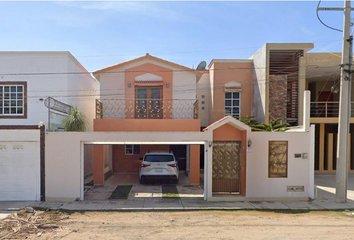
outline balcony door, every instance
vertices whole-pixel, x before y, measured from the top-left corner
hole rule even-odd
[[[163,118],[163,108],[162,110],[163,103],[162,98],[163,100],[162,86],[137,86],[135,89],[135,118],[142,119],[159,119]]]

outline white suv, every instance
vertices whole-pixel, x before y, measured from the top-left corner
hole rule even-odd
[[[140,166],[139,177],[140,183],[142,183],[146,180],[154,179],[169,180],[173,180],[177,185],[179,177],[179,170],[178,163],[175,158],[172,152],[149,152],[146,153]]]

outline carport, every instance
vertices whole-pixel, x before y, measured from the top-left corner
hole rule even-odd
[[[46,149],[47,162],[46,169],[46,174],[47,186],[46,184],[47,195],[46,200],[51,201],[61,201],[84,200],[84,167],[85,145],[94,145],[94,182],[97,184],[104,183],[104,164],[102,154],[104,145],[180,145],[190,145],[191,153],[190,172],[191,184],[199,182],[199,171],[200,157],[199,155],[200,145],[204,145],[204,169],[208,169],[208,160],[211,156],[212,152],[207,150],[212,147],[212,134],[205,132],[80,132],[53,132],[47,134]],[[204,181],[204,199],[207,200],[208,196],[211,196],[211,187],[209,187],[208,181]],[[205,179],[208,179],[207,172],[204,172]]]
[[[89,178],[89,182],[85,177],[85,191],[84,200],[93,201],[108,200],[112,193],[117,188],[131,187],[128,200],[137,200],[143,198],[159,198],[166,195],[163,194],[174,189],[179,197],[195,197],[204,198],[203,185],[203,179],[200,179],[205,175],[200,170],[200,145],[204,145],[205,141],[182,141],[178,142],[174,141],[167,142],[153,141],[154,142],[136,141],[117,141],[113,142],[84,143],[84,149],[88,146],[93,147],[94,152],[93,163],[93,178]],[[157,151],[167,152],[172,151],[178,160],[178,152],[172,150],[178,150],[179,147],[186,149],[186,160],[182,161],[178,161],[179,169],[179,183],[167,180],[150,180],[143,183],[139,183],[139,171],[141,160],[145,153]],[[85,166],[87,166],[87,159],[84,155]],[[134,151],[138,150],[138,153],[133,154],[132,147]]]
[[[99,143],[85,143],[85,154],[87,153],[86,147],[89,146],[93,151],[93,157],[88,158],[85,156],[85,167],[90,168],[93,177],[89,178],[91,184],[98,185],[104,185],[108,183],[121,182],[129,183],[129,179],[136,183],[138,179],[139,168],[141,163],[141,159],[146,153],[155,151],[168,152],[172,152],[178,160],[180,156],[178,153],[179,148],[184,149],[184,156],[182,153],[182,161],[179,161],[179,167],[182,172],[186,172],[188,176],[188,184],[193,185],[199,185],[200,180],[200,146],[194,142],[141,142],[122,142]],[[90,160],[93,167],[90,167],[86,160]],[[85,175],[87,176],[89,172],[85,168]],[[86,177],[85,182],[88,182]]]

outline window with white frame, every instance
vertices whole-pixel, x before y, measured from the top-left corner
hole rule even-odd
[[[0,83],[0,116],[3,117],[18,117],[25,116],[26,112],[25,105],[26,98],[25,100],[25,85],[23,84],[15,84],[17,83],[9,84],[4,84]]]
[[[140,155],[140,145],[125,145],[125,155]]]
[[[225,92],[225,116],[238,116],[238,118],[241,114],[240,104],[241,100],[241,92],[237,91],[227,91],[229,92]]]

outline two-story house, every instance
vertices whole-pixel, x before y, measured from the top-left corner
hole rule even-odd
[[[306,73],[307,77],[306,87],[311,91],[311,123],[316,125],[315,156],[315,171],[318,173],[334,173],[336,170],[337,139],[338,127],[339,105],[340,83],[340,77],[341,53],[337,53],[308,53],[306,59],[307,69]],[[350,134],[349,138],[350,152],[348,163],[349,163],[348,169],[349,173],[354,173],[354,154],[351,154],[354,149],[353,140],[354,118],[350,119]],[[352,113],[351,116],[353,117],[353,106],[351,109]],[[352,102],[353,100],[353,88],[352,90]]]
[[[132,60],[108,67],[94,72],[94,76],[100,81],[100,96],[96,103],[96,116],[93,129],[96,132],[170,132],[199,132],[201,128],[200,120],[198,116],[197,83],[198,72],[193,69],[146,54],[146,55]],[[200,149],[199,145],[137,145],[128,144],[124,145],[95,145],[95,158],[101,159],[104,163],[99,162],[94,165],[94,184],[103,184],[106,172],[138,174],[141,159],[146,152],[155,150],[172,151],[179,160],[181,170],[187,170],[191,184],[199,184],[200,172]]]
[[[88,132],[93,130],[93,119],[95,114],[94,105],[99,88],[99,83],[76,59],[70,52],[44,52],[20,51],[18,52],[0,52],[0,129],[4,130],[0,142],[0,200],[44,200],[45,176],[45,131],[63,131],[62,119],[75,107],[85,115]],[[92,148],[86,148],[87,158],[92,157]]]

